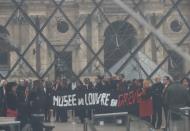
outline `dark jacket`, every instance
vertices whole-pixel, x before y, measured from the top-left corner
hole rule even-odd
[[[6,115],[7,101],[7,95],[6,90],[4,95],[4,92],[3,87],[0,87],[0,116],[5,116]]]
[[[53,91],[51,87],[47,87],[43,89],[43,94],[45,98],[45,104],[44,102],[45,109],[50,109],[52,107],[53,99],[52,101],[53,95]]]
[[[31,109],[31,113],[35,114],[44,113],[45,107],[45,95],[42,88],[37,88],[33,90],[32,90],[29,97],[29,101]]]
[[[162,104],[162,92],[164,87],[162,83],[160,82],[161,83],[156,83],[152,85],[150,92],[152,97],[153,103],[153,105],[157,106],[161,106]]]
[[[17,95],[12,92],[10,92],[9,94],[8,92],[7,99],[7,108],[14,110],[17,110],[17,106],[18,100],[17,99]]]
[[[189,102],[190,104],[190,97],[187,91],[180,83],[181,82],[176,82],[172,84],[171,84],[166,91],[166,95],[165,96],[167,106],[171,108],[176,107],[181,107],[186,106]]]

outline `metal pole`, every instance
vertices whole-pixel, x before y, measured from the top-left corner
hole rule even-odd
[[[128,114],[128,112],[120,112],[118,113],[112,113],[98,114],[94,114],[94,116],[95,118],[102,117],[117,116],[129,115]]]
[[[86,118],[84,119],[83,130],[86,131],[87,131],[87,125],[88,119]]]
[[[127,113],[126,118],[126,131],[130,131],[130,117]]]

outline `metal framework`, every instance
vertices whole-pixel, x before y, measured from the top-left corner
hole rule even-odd
[[[73,23],[71,19],[67,16],[63,9],[65,0],[60,0],[60,3],[55,0],[50,0],[53,4],[55,8],[52,12],[48,17],[40,29],[35,23],[34,23],[32,19],[26,11],[22,8],[24,5],[28,0],[20,0],[20,2],[17,2],[17,0],[11,0],[12,4],[16,7],[15,8],[13,12],[10,16],[6,23],[5,22],[4,27],[7,27],[10,23],[16,14],[17,11],[20,11],[24,17],[30,25],[37,32],[32,40],[27,46],[23,52],[16,50],[15,51],[19,58],[16,61],[12,67],[4,77],[1,73],[0,76],[1,78],[8,79],[19,63],[21,61],[23,61],[26,65],[38,79],[43,79],[53,67],[56,62],[55,58],[53,61],[42,75],[41,75],[35,70],[24,56],[28,53],[29,50],[32,46],[37,38],[40,36],[55,55],[55,56],[59,56],[60,54],[61,53],[66,51],[76,37],[79,37],[80,39],[87,48],[91,53],[93,56],[91,59],[86,65],[80,72],[81,73],[77,74],[72,70],[70,70],[75,79],[79,79],[94,61],[97,60],[104,69],[104,70],[107,74],[111,75],[110,71],[104,67],[104,63],[99,56],[102,51],[104,50],[105,44],[105,43],[100,47],[98,51],[94,51],[90,44],[81,33],[81,31],[87,23],[88,19],[92,16],[95,15],[95,12],[99,11],[101,15],[107,24],[110,25],[113,23],[109,21],[109,17],[106,15],[102,9],[103,4],[107,0],[88,0],[90,1],[94,4],[94,8],[93,9],[85,19],[83,23],[78,27]],[[74,31],[75,33],[71,36],[69,40],[64,47],[61,52],[58,52],[50,41],[43,33],[44,29],[47,27],[48,23],[52,20],[55,15],[57,11],[59,11],[64,19],[66,20]],[[116,74],[120,74],[123,70],[129,63],[132,59],[135,61],[147,78],[151,79],[154,75],[167,61],[169,57],[169,54],[164,58],[150,74],[148,74],[141,64],[136,56],[139,51],[143,48],[148,40],[150,40],[153,34],[149,33],[142,41],[138,43],[134,50],[130,52],[130,55],[125,61],[119,68],[116,72]],[[160,20],[154,27],[158,29],[175,10],[179,14],[180,18],[185,25],[188,30],[188,31],[180,41],[177,45],[180,46],[184,44],[184,43],[190,35],[190,26],[183,14],[183,13],[178,7],[183,0],[170,0],[172,4],[171,8],[162,16]],[[133,9],[138,12],[139,12],[139,14],[145,18],[145,13],[141,10],[140,6],[143,4],[144,0],[138,0],[137,2],[134,0],[129,0],[133,5]],[[161,46],[167,53],[167,49],[161,41],[159,42]],[[127,20],[132,17],[130,15],[126,15],[125,19],[123,19],[123,21],[127,21]],[[112,29],[117,35],[117,31],[116,31],[112,28]],[[190,74],[190,70],[186,75],[188,76]],[[121,29],[125,25],[120,25]]]

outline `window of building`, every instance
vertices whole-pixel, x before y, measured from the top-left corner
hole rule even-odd
[[[8,66],[9,64],[9,53],[7,52],[1,52],[0,50],[0,66]]]
[[[173,32],[180,32],[182,28],[182,26],[181,22],[177,21],[179,20],[175,20],[171,22],[170,26]]]
[[[136,35],[137,33],[134,27],[130,23],[123,21],[116,21],[109,25],[108,27],[105,31],[105,41],[104,56],[104,66],[108,69],[109,69],[114,65],[130,51],[131,51],[134,46],[135,48],[136,42]]]

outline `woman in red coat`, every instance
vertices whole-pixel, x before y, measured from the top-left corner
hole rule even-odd
[[[151,117],[153,112],[152,103],[152,98],[150,96],[150,81],[146,80],[143,81],[143,86],[142,91],[140,95],[141,99],[140,98],[139,109],[139,114],[141,118],[149,122],[151,122]]]

